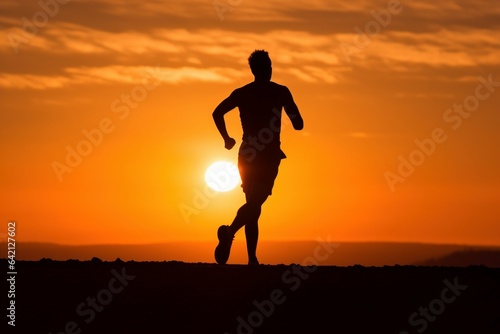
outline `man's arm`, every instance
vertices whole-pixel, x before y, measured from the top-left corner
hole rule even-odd
[[[233,109],[237,106],[236,100],[234,96],[234,91],[229,97],[224,100],[217,106],[212,114],[214,121],[219,132],[223,138],[225,143],[225,148],[229,150],[236,144],[236,141],[228,135],[224,118],[224,115]]]
[[[304,126],[304,122],[297,106],[293,98],[291,93],[288,88],[285,88],[285,102],[284,107],[285,111],[289,118],[295,130],[302,130]]]

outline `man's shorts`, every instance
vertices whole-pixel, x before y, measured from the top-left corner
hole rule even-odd
[[[249,159],[249,156],[241,153],[238,156],[238,167],[242,183],[243,192],[248,195],[249,193],[257,191],[263,195],[271,195],[275,180],[277,176],[280,163],[282,159],[286,157],[284,153],[280,150],[278,154],[258,154]]]

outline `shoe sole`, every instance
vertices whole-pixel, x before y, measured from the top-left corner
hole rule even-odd
[[[227,232],[227,227],[225,226],[221,226],[218,230],[217,234],[219,242],[215,250],[215,258],[217,263],[220,264],[226,264],[229,257],[230,251],[231,242],[227,240],[228,233]]]

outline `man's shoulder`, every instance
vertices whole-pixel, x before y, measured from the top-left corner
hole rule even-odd
[[[274,89],[282,94],[288,94],[290,91],[287,86],[274,82],[271,82],[273,89]]]
[[[248,83],[248,84],[241,86],[233,90],[232,94],[237,94],[242,93],[250,89],[251,83]]]
[[[252,82],[247,84],[246,84],[233,90],[232,95],[235,96],[239,96],[243,95],[250,94],[253,90],[254,83]],[[271,81],[269,83],[272,92],[273,90],[275,94],[286,94],[290,92],[287,86]]]
[[[271,81],[270,84],[274,86],[273,87],[277,88],[278,89],[284,89],[288,90],[287,86],[286,86],[282,84],[277,83],[273,81]]]
[[[280,89],[289,89],[285,85],[277,83],[273,81],[269,81],[269,85],[272,87]],[[251,88],[254,84],[255,86],[255,82],[252,82],[248,83],[235,89],[235,91],[238,90],[252,89]]]

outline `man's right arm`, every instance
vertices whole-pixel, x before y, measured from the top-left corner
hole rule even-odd
[[[304,122],[297,106],[290,91],[286,86],[285,88],[285,98],[284,107],[285,111],[289,118],[295,130],[302,130],[304,126]]]
[[[227,131],[225,122],[224,115],[236,107],[237,107],[237,104],[234,92],[217,106],[212,114],[214,121],[219,132],[223,138],[225,143],[225,148],[229,150],[236,144],[236,141],[230,137]]]

